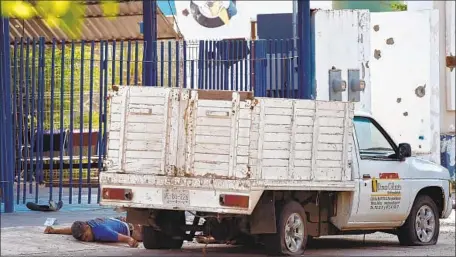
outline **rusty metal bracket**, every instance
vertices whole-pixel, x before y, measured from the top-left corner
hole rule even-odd
[[[451,53],[449,57],[448,55],[446,58],[446,68],[447,66],[450,70],[450,72],[451,70],[452,72],[456,65],[456,56],[453,56]]]

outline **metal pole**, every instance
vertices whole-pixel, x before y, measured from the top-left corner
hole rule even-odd
[[[298,98],[305,99],[312,99],[312,78],[311,74],[312,70],[312,65],[311,34],[311,21],[310,4],[310,0],[299,0],[297,4],[298,10],[297,18],[298,24],[298,37],[299,35],[298,44]]]
[[[1,61],[0,75],[2,78],[2,82],[0,85],[0,89],[2,97],[2,112],[0,115],[1,119],[3,139],[0,145],[0,149],[2,156],[2,167],[7,168],[3,171],[4,195],[2,197],[4,200],[5,212],[8,213],[14,212],[14,196],[13,187],[14,171],[13,142],[12,109],[11,104],[12,99],[11,96],[11,84],[10,77],[11,73],[10,66],[9,28],[9,19],[5,18],[0,18],[0,63]]]
[[[292,16],[292,20],[293,38],[293,49],[296,50],[297,46],[296,41],[297,35],[298,37],[297,26],[297,16],[298,4],[298,0],[293,0],[292,3],[293,1],[292,8],[293,6]]]
[[[157,4],[156,0],[143,0],[143,19],[144,41],[144,49],[145,53],[144,58],[144,66],[143,70],[144,76],[144,80],[143,85],[148,86],[156,86],[157,84],[157,46]]]

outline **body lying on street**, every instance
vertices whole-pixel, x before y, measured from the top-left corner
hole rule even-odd
[[[138,247],[138,242],[142,242],[142,227],[139,225],[134,225],[130,223],[127,223],[125,217],[117,217],[115,218],[98,218],[86,221],[75,221],[71,227],[57,228],[47,226],[44,232],[46,234],[58,234],[71,235],[77,240],[89,242],[119,242],[126,243],[131,247]]]

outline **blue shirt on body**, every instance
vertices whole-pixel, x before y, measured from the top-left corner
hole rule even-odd
[[[87,221],[87,222],[91,228],[95,241],[110,242],[118,242],[118,234],[127,235],[125,236],[130,236],[130,230],[128,224],[116,218],[106,218],[104,219],[99,218]]]

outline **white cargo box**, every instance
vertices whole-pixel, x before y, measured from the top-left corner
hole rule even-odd
[[[352,179],[351,168],[353,138],[352,133],[353,104],[342,102],[262,98],[253,98],[250,93],[226,91],[207,91],[133,86],[135,87],[121,87],[111,96],[111,109],[106,163],[107,171],[102,173],[100,177],[101,186],[126,185],[140,186],[144,190],[148,188],[164,187],[202,189],[240,191],[248,193],[255,191],[261,194],[262,190],[301,190],[305,187],[309,190],[354,190],[355,185]],[[141,204],[148,204],[143,198]]]

